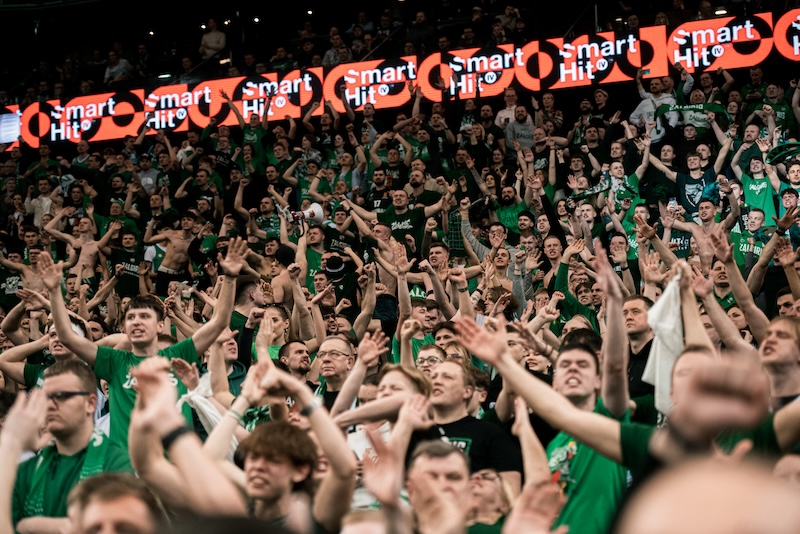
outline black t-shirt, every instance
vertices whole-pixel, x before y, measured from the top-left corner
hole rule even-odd
[[[386,182],[388,189],[401,189],[408,183],[409,169],[410,168],[401,162],[395,165],[390,165],[386,163],[377,168],[384,171],[387,177]]]
[[[435,440],[443,440],[462,450],[470,459],[470,466],[472,473],[489,468],[494,469],[499,472],[510,471],[522,472],[522,461],[521,454],[518,444],[502,430],[499,426],[468,416],[457,421],[442,425],[435,425],[427,431],[414,433],[408,452],[413,452],[414,448],[422,441]]]
[[[123,248],[112,248],[111,253],[108,259],[112,272],[114,272],[115,266],[119,264],[123,265],[124,270],[115,287],[115,290],[120,297],[133,297],[139,294],[139,278],[138,271],[139,265],[143,260],[143,251],[139,248],[130,251]]]
[[[364,202],[363,207],[367,210],[379,214],[384,212],[392,204],[392,200],[389,189],[386,188],[381,190],[371,189],[361,196]]]
[[[628,367],[629,389],[629,395],[632,398],[655,394],[655,390],[654,386],[642,381],[642,376],[648,360],[653,341],[651,339],[642,349],[639,353],[634,354],[631,349],[630,353]]]

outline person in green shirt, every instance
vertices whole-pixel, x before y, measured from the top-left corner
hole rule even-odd
[[[629,421],[629,395],[625,356],[628,352],[623,313],[623,295],[604,251],[599,248],[595,266],[597,281],[606,295],[607,321],[608,334],[602,348],[602,359],[593,349],[577,343],[563,348],[554,361],[555,374],[552,388],[545,382],[526,372],[520,372],[520,365],[510,350],[504,328],[499,328],[493,335],[470,320],[460,319],[456,322],[459,341],[472,353],[496,369],[503,379],[503,385],[519,393],[537,414],[560,432],[546,448],[550,470],[568,499],[554,526],[568,525],[571,533],[606,533],[627,487],[627,469],[585,444],[584,435],[560,417],[552,418],[553,414],[569,414],[577,419],[603,420],[603,425],[619,427],[620,422]]]
[[[755,144],[762,153],[749,159],[747,174],[739,164],[743,152],[752,145],[748,143],[743,144],[735,154],[731,162],[731,167],[736,177],[742,182],[742,190],[745,203],[752,208],[757,208],[764,212],[766,225],[773,226],[773,217],[777,218],[774,197],[781,189],[781,182],[774,167],[765,163],[765,157],[771,146],[770,141],[766,139],[757,139]]]
[[[37,401],[37,415],[53,438],[53,442],[41,450],[38,455],[19,465],[12,500],[12,519],[16,532],[40,532],[57,530],[57,526],[68,529],[67,510],[67,495],[79,481],[106,472],[133,472],[126,452],[95,428],[94,414],[97,401],[96,388],[96,377],[87,364],[76,359],[56,363],[46,371],[41,395]],[[38,428],[32,425],[31,436],[16,436],[21,442],[34,441],[33,436],[38,437]]]
[[[160,300],[152,295],[137,296],[130,301],[124,317],[125,336],[132,346],[132,351],[124,351],[98,346],[91,341],[74,333],[71,328],[61,292],[61,268],[45,255],[40,272],[44,283],[49,292],[54,323],[60,340],[80,358],[93,367],[98,377],[107,380],[109,388],[111,424],[110,437],[112,442],[127,450],[129,425],[136,398],[135,381],[130,371],[131,367],[136,367],[148,357],[163,356],[169,359],[180,358],[191,364],[200,362],[199,355],[204,353],[229,324],[234,302],[236,278],[245,262],[247,243],[238,237],[229,245],[226,257],[218,260],[219,267],[225,274],[214,315],[189,338],[159,351],[158,336],[164,329],[164,307]],[[191,411],[187,406],[184,411],[187,421],[191,423]],[[178,380],[174,379],[179,389],[186,389]]]

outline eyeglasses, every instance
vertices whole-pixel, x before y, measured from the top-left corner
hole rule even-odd
[[[338,351],[326,351],[324,352],[318,352],[316,357],[323,359],[328,356],[333,359],[337,359],[345,357],[349,357],[349,355]]]
[[[53,401],[57,404],[76,396],[87,396],[91,394],[89,392],[81,391],[58,391],[51,393],[47,394],[47,399]]]
[[[418,365],[435,365],[439,363],[441,363],[442,360],[438,357],[429,357],[427,358],[419,358],[416,360]]]

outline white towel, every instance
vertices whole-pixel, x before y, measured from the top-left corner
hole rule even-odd
[[[178,399],[177,406],[179,412],[185,402],[195,410],[201,423],[209,435],[222,419],[223,415],[221,415],[215,405],[208,400],[208,397],[212,397],[213,393],[210,382],[211,376],[211,372],[205,374],[201,377],[197,388],[189,391]],[[232,461],[236,450],[238,446],[238,440],[233,436],[229,448],[228,459]]]
[[[663,414],[667,416],[671,408],[671,373],[676,360],[684,346],[681,308],[680,279],[680,271],[670,282],[664,290],[661,296],[648,312],[648,322],[654,333],[654,338],[648,360],[641,379],[655,387],[655,407]]]

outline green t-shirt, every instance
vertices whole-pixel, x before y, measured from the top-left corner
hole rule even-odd
[[[749,232],[744,231],[740,233],[731,232],[730,237],[730,241],[734,246],[733,255],[735,261],[743,275],[745,274],[747,257],[750,245],[747,238],[754,238],[753,251],[754,261],[758,261],[765,245],[763,241]],[[763,235],[759,231],[758,235]]]
[[[59,455],[50,462],[50,470],[45,479],[44,496],[44,517],[67,517],[67,497],[72,488],[80,481],[80,474],[89,446],[71,456]],[[12,517],[14,525],[26,517],[24,506],[30,492],[34,475],[40,459],[39,455],[19,464],[17,477],[14,487],[12,505]],[[108,443],[103,464],[103,472],[112,473],[116,472],[129,473],[133,472],[127,453],[112,443]]]
[[[426,344],[433,344],[435,341],[433,335],[427,333],[423,339],[412,338],[412,352],[414,360],[416,362],[417,355],[421,347]],[[392,340],[391,363],[400,364],[400,345],[397,336],[393,336]]]
[[[764,211],[765,218],[764,225],[769,226],[774,225],[772,217],[777,217],[774,199],[775,193],[768,177],[758,178],[754,178],[743,172],[741,178],[744,198],[745,202],[752,208],[758,208]]]
[[[109,409],[111,421],[110,428],[110,438],[112,442],[127,452],[128,448],[128,432],[131,414],[134,408],[136,393],[134,389],[135,379],[130,375],[129,368],[138,366],[145,358],[128,351],[123,351],[101,346],[97,350],[97,355],[94,367],[94,372],[99,379],[104,379],[108,382],[109,396]],[[188,338],[174,345],[158,351],[158,355],[171,359],[180,358],[190,363],[201,364],[192,338]],[[171,380],[177,387],[179,397],[187,392],[183,383],[170,373]],[[183,412],[188,424],[192,423],[191,407],[184,403]]]
[[[627,470],[564,432],[560,432],[547,447],[548,463],[554,479],[560,484],[567,498],[566,503],[553,526],[568,525],[570,534],[606,534],[627,487]],[[613,417],[603,404],[599,397],[594,412],[609,417]],[[629,413],[618,419],[623,422],[629,421]]]
[[[530,209],[524,200],[517,204],[510,206],[503,206],[499,205],[494,209],[500,223],[501,223],[507,228],[509,232],[514,232],[515,234],[519,234],[518,220],[520,212]]]
[[[231,331],[237,331],[241,333],[247,321],[247,316],[246,316],[235,310],[234,310],[231,316],[230,323],[230,327]]]
[[[620,429],[620,440],[623,464],[629,468],[634,481],[647,471],[651,461],[650,455],[648,451],[650,439],[656,430],[655,426],[634,423],[622,422]],[[769,414],[754,428],[746,431],[726,432],[719,436],[716,441],[723,451],[730,452],[736,444],[748,438],[753,442],[753,447],[749,454],[757,456],[777,457],[781,454],[774,428],[774,414]]]
[[[307,272],[306,281],[306,286],[311,293],[315,293],[314,286],[314,277],[321,269],[322,253],[316,251],[309,247],[306,250]]]

